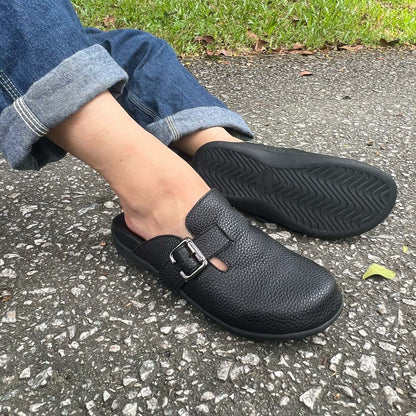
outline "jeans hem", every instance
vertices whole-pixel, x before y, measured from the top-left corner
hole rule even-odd
[[[26,93],[14,100],[13,104],[3,110],[0,115],[0,149],[11,167],[17,169],[39,169],[47,163],[60,159],[65,155],[64,151],[44,137],[50,129],[54,127],[76,112],[84,105],[103,92],[109,89],[111,93],[116,96],[120,95],[128,78],[126,72],[119,66],[102,46],[96,44],[81,50],[64,60],[47,74],[31,85]]]
[[[240,115],[228,109],[215,106],[203,106],[180,111],[148,125],[145,130],[147,130],[165,144],[168,145],[186,135],[202,130],[214,127],[222,127],[229,131],[233,135],[238,137],[243,140],[251,140],[254,136],[252,132]]]

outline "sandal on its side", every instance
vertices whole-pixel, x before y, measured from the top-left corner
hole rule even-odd
[[[287,249],[261,231],[252,226],[241,214],[236,211],[218,191],[211,190],[201,198],[187,215],[185,224],[194,239],[184,239],[171,235],[164,235],[145,241],[128,229],[122,213],[113,220],[112,229],[113,239],[118,252],[133,263],[157,274],[160,282],[173,291],[178,293],[214,321],[236,334],[259,339],[286,339],[306,337],[321,331],[330,325],[340,313],[342,308],[342,296],[332,275],[314,262]],[[229,268],[225,271],[220,271],[208,261],[214,257],[221,259]]]
[[[304,234],[324,238],[344,238],[360,234],[371,229],[381,222],[390,212],[395,202],[397,190],[394,180],[379,169],[364,163],[349,159],[305,152],[293,149],[285,149],[245,142],[217,142],[213,141],[200,147],[191,162],[194,168],[210,187],[217,188],[238,209],[268,221],[274,222]]]

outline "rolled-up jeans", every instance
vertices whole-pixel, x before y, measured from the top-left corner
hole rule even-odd
[[[0,0],[0,149],[12,168],[21,169],[39,169],[47,163],[61,159],[66,152],[47,139],[48,131],[76,112],[85,104],[104,91],[109,90],[128,113],[143,127],[167,145],[188,134],[212,127],[223,127],[243,138],[251,139],[252,133],[242,118],[203,88],[178,60],[173,50],[165,41],[142,31],[126,29],[106,32],[82,26],[70,2],[66,0]]]

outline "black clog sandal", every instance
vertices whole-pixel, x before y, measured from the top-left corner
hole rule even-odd
[[[182,239],[173,235],[164,235],[145,241],[128,229],[122,213],[113,220],[112,235],[117,251],[128,260],[158,275],[160,282],[173,291],[179,294],[213,320],[235,334],[264,340],[301,338],[320,332],[331,324],[342,311],[342,296],[332,275],[314,262],[287,249],[249,223],[246,218],[236,211],[218,191],[211,190],[199,200],[186,217],[186,227],[194,238]],[[221,271],[208,261],[216,256],[228,266],[227,271]]]
[[[354,236],[370,230],[382,221],[390,212],[395,202],[397,194],[396,184],[391,177],[375,167],[354,160],[306,152],[293,149],[285,149],[245,142],[214,142],[203,145],[198,150],[190,163],[211,188],[216,188],[238,209],[270,222],[274,222],[301,233],[316,237],[333,239]]]

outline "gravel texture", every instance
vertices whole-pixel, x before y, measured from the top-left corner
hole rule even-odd
[[[209,321],[187,303],[158,285],[152,275],[132,266],[117,255],[110,238],[110,221],[119,211],[119,204],[106,184],[96,173],[71,157],[37,172],[12,172],[0,158],[0,415],[175,415],[182,416],[205,415],[289,416],[294,415],[396,415],[416,416],[416,297],[415,274],[416,268],[415,213],[416,51],[366,51],[358,53],[345,52],[307,56],[267,56],[186,61],[187,67],[213,92],[246,117],[259,142],[348,157],[374,164],[390,173],[398,183],[399,196],[392,214],[377,228],[361,236],[341,241],[326,241],[305,237],[272,224],[255,223],[281,243],[327,267],[334,274],[344,293],[345,309],[336,323],[323,333],[305,340],[285,342],[256,342],[233,336]],[[393,280],[378,278],[361,279],[370,263],[378,263],[398,273]],[[312,71],[313,75],[298,77],[302,70]]]

